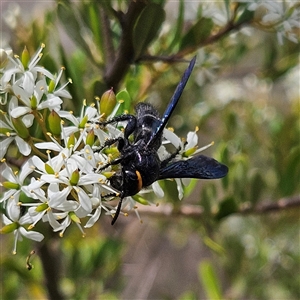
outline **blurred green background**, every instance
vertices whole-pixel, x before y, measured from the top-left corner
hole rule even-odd
[[[1,299],[231,299],[300,299],[299,214],[300,199],[299,90],[299,44],[286,40],[280,45],[274,32],[269,32],[255,23],[256,15],[242,3],[226,1],[212,2],[210,11],[198,1],[79,1],[47,2],[47,6],[37,2],[3,2],[1,6],[1,48],[11,47],[15,53],[21,54],[25,44],[32,56],[41,43],[47,44],[41,64],[54,72],[64,65],[66,78],[72,78],[73,84],[68,87],[74,99],[66,101],[64,108],[79,113],[83,99],[90,103],[112,86],[116,92],[126,88],[132,99],[122,107],[132,112],[136,102],[148,100],[163,112],[186,66],[182,61],[197,54],[197,63],[177,108],[169,123],[179,136],[186,137],[187,132],[199,127],[199,148],[213,141],[215,145],[204,152],[229,166],[229,173],[224,179],[211,181],[192,181],[186,189],[185,198],[179,202],[175,182],[163,182],[165,197],[161,199],[152,198],[160,207],[142,207],[139,212],[144,223],[140,224],[133,211],[127,218],[121,217],[113,228],[109,218],[102,217],[92,229],[87,229],[85,239],[75,226],[69,227],[63,238],[50,232],[39,246],[26,241],[19,243],[17,256],[11,256],[13,237],[1,235]],[[30,272],[26,268],[26,259],[33,248],[36,252],[30,260],[34,267]],[[185,206],[195,211],[195,215],[187,216],[184,212]],[[164,213],[171,203],[175,213],[168,216]],[[230,22],[218,20],[218,14],[229,17]]]

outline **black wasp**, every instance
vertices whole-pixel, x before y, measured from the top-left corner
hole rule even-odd
[[[157,180],[169,178],[187,178],[210,179],[215,179],[224,177],[228,171],[227,166],[223,165],[212,158],[201,155],[196,156],[186,160],[173,160],[180,150],[179,148],[176,153],[171,154],[168,158],[162,161],[159,158],[157,152],[162,142],[163,131],[170,117],[178,102],[190,75],[195,64],[196,58],[194,57],[191,61],[176,89],[172,97],[162,118],[160,118],[158,111],[151,105],[147,103],[140,103],[135,107],[136,115],[125,114],[97,124],[104,126],[110,123],[115,123],[121,121],[128,121],[124,131],[124,137],[120,137],[115,139],[107,140],[102,148],[109,146],[117,142],[120,157],[99,169],[103,170],[109,166],[119,164],[121,165],[121,169],[114,174],[110,179],[110,185],[120,192],[120,200],[115,214],[112,221],[112,225],[116,222],[121,209],[122,201],[125,197],[137,194],[141,189],[150,185]],[[128,140],[131,135],[133,135],[133,141]]]

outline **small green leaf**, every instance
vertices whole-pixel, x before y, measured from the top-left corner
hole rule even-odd
[[[204,236],[203,241],[205,245],[215,252],[220,255],[224,255],[226,254],[226,250],[219,244],[213,240],[209,237],[208,236]]]
[[[201,18],[195,23],[185,35],[182,39],[180,46],[181,51],[188,48],[195,47],[199,46],[199,44],[209,37],[210,34],[214,24],[212,20],[213,19]]]
[[[229,197],[227,198],[221,202],[219,206],[219,210],[216,216],[216,219],[219,220],[231,214],[236,212],[237,210],[237,205],[234,199],[234,197]]]
[[[183,0],[180,0],[179,3],[178,13],[177,20],[175,28],[175,33],[172,41],[168,48],[167,52],[172,52],[173,48],[179,43],[182,32],[184,21],[184,8],[185,8]]]
[[[230,10],[231,12],[230,7],[230,0],[224,0],[225,7],[227,16],[227,19],[230,19]]]
[[[287,196],[291,195],[296,191],[299,189],[300,167],[300,147],[296,146],[290,150],[290,152],[285,160],[285,164],[286,166],[284,172],[280,173],[280,178],[279,187],[283,196]]]
[[[100,53],[103,53],[104,46],[103,43],[103,38],[104,34],[102,31],[102,26],[100,21],[99,23],[99,9],[97,3],[93,1],[89,2],[91,3],[88,2],[88,16],[89,16],[88,20],[90,28],[93,33],[94,41],[100,51]]]
[[[261,170],[257,170],[251,177],[250,186],[250,193],[249,198],[250,196],[250,201],[252,204],[256,204],[260,199],[260,197],[266,187],[264,177],[261,173]]]
[[[67,1],[65,2],[59,2],[57,8],[57,14],[69,37],[75,42],[83,49],[87,56],[92,58],[92,55],[89,47],[83,38],[82,39],[81,33],[83,30],[82,26],[78,21],[74,13],[74,5],[73,5]]]
[[[222,299],[220,284],[217,277],[212,265],[209,260],[204,260],[200,263],[199,268],[198,275],[200,279],[208,299],[212,299],[216,300],[218,299]]]
[[[127,90],[128,89],[124,89],[117,93],[116,98],[118,102],[123,102],[124,104],[122,106],[122,110],[130,111],[131,105],[131,101],[132,101],[130,96]]]
[[[161,5],[153,3],[149,3],[143,10],[137,20],[134,27],[133,34],[133,45],[135,53],[135,59],[139,58],[144,52],[149,45],[156,36],[160,27],[165,19],[165,12]]]
[[[236,22],[236,26],[237,25],[244,23],[250,23],[252,20],[254,16],[254,12],[256,11],[250,11],[246,9],[245,9],[237,20]]]

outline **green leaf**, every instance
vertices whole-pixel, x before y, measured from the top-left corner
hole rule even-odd
[[[91,2],[89,5],[89,11],[88,9],[89,19],[90,29],[92,30],[95,44],[96,44],[98,49],[101,50],[98,52],[103,53],[103,47],[104,49],[102,37],[104,34],[102,31],[101,21],[100,23],[99,20],[99,9],[97,5],[96,4],[98,3]]]
[[[75,16],[74,11],[74,5],[63,2],[59,2],[57,8],[57,12],[58,16],[68,35],[74,42],[84,50],[88,57],[93,58],[92,54],[87,44],[80,33],[82,32],[82,26],[78,21]]]
[[[218,299],[222,299],[220,284],[217,277],[212,265],[209,260],[204,260],[200,263],[199,268],[198,275],[200,279],[208,299],[212,299],[216,300]]]
[[[230,18],[230,10],[231,12],[230,7],[230,0],[224,0],[225,7],[228,21]]]
[[[236,21],[236,25],[238,25],[244,23],[250,23],[252,20],[254,16],[254,12],[256,11],[250,11],[246,9],[241,13],[241,14],[237,20]]]
[[[260,199],[260,197],[265,189],[266,188],[264,176],[261,174],[261,170],[257,170],[254,175],[252,175],[250,183],[250,193],[249,198],[250,196],[250,201],[252,204],[256,204]]]
[[[123,104],[122,106],[121,104],[122,110],[121,114],[124,110],[130,111],[131,109],[131,101],[132,101],[130,96],[127,90],[128,89],[124,89],[117,93],[116,97],[118,102],[120,101],[124,103]],[[116,113],[119,114],[119,111]]]
[[[167,50],[168,52],[172,52],[173,48],[179,43],[182,32],[184,21],[184,8],[185,8],[183,0],[180,0],[179,2],[179,6],[177,20],[175,29],[175,33],[172,41]]]
[[[203,241],[205,245],[215,252],[220,255],[224,255],[226,254],[226,250],[219,244],[213,240],[208,236],[207,235],[203,237]]]
[[[235,201],[234,197],[229,197],[227,198],[221,202],[219,206],[219,210],[215,218],[218,220],[219,220],[227,216],[236,212],[237,210],[237,205]]]
[[[280,179],[279,186],[283,196],[287,196],[291,195],[296,192],[299,188],[300,168],[300,147],[298,146],[295,147],[291,149],[289,154],[285,160],[286,162],[286,166],[284,172],[280,175]]]
[[[182,39],[180,46],[180,51],[181,51],[188,48],[193,48],[199,46],[202,42],[208,38],[210,34],[213,27],[213,23],[212,19],[205,18],[201,18],[192,26]]]
[[[134,27],[133,32],[133,45],[135,53],[135,59],[139,58],[144,52],[152,41],[156,36],[160,27],[165,19],[165,11],[159,4],[149,3],[143,10],[137,20]]]

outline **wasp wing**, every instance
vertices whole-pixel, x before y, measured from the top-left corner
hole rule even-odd
[[[148,141],[147,146],[148,147],[149,147],[154,144],[156,140],[160,137],[170,117],[178,102],[185,87],[193,69],[196,61],[196,55],[190,62],[188,67],[185,71],[180,81],[177,86],[175,91],[162,117],[160,125],[156,128],[155,134],[153,134],[152,138]]]
[[[162,179],[171,178],[186,178],[209,179],[215,179],[224,177],[228,172],[228,167],[220,163],[214,159],[203,155],[199,155],[191,158],[187,160],[182,160],[173,162],[169,164],[165,167],[160,170],[160,174],[158,180]]]

